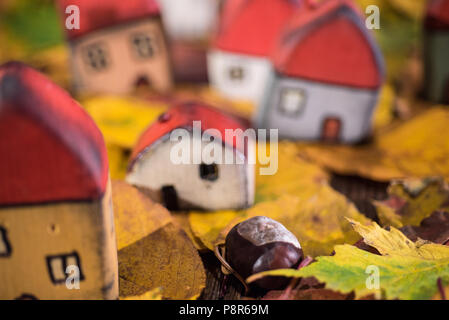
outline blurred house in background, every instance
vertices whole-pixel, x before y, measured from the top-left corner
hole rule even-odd
[[[65,11],[68,6],[77,5],[80,9],[80,29],[65,30],[71,49],[71,61],[75,91],[83,93],[101,93],[124,94],[131,92],[139,86],[148,86],[162,93],[168,92],[172,87],[172,80],[169,56],[160,15],[159,6],[155,0],[94,0],[58,0],[64,27],[67,15]]]
[[[449,103],[449,0],[431,0],[428,5],[425,23],[424,47],[425,55],[425,68],[426,74],[425,85],[426,95],[429,100],[438,103]]]
[[[187,41],[194,41],[203,40],[209,37],[211,31],[214,27],[216,23],[219,8],[220,0],[158,0],[161,7],[163,21],[167,34],[171,39]]]
[[[256,123],[261,128],[277,128],[281,137],[295,139],[320,139],[325,141],[350,143],[360,141],[369,133],[373,114],[384,77],[384,67],[382,54],[372,34],[365,26],[364,18],[351,0],[325,0],[318,4],[309,2],[300,9],[284,31],[272,58],[275,69],[271,74],[270,84],[257,111]]]
[[[284,26],[299,6],[300,1],[290,0],[226,0],[221,14],[220,25],[208,56],[208,62],[209,82],[223,95],[233,99],[245,100],[258,103],[263,95],[271,70],[271,63],[269,57]]]
[[[207,82],[208,78],[207,65],[207,53],[209,46],[209,41],[217,22],[221,0],[159,0],[161,8],[164,26],[169,40],[169,47],[174,78],[176,82]]]

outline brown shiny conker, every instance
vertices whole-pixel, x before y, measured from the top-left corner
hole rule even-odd
[[[233,227],[226,237],[225,246],[225,257],[230,266],[242,277],[245,279],[253,274],[274,269],[295,268],[298,266],[303,256],[303,253],[299,242],[295,236],[280,223],[265,216],[257,216],[240,223]],[[266,289],[279,289],[288,285],[288,278],[282,277],[266,277],[254,282],[260,287]]]

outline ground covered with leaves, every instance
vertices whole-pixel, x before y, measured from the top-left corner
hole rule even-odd
[[[167,96],[139,92],[129,97],[102,96],[76,97],[97,123],[106,141],[113,184],[113,200],[119,259],[120,297],[124,299],[195,299],[200,297],[207,283],[203,254],[222,244],[228,231],[238,223],[250,217],[264,215],[281,222],[299,239],[307,258],[298,270],[279,270],[253,276],[249,282],[268,275],[279,275],[293,278],[286,290],[250,293],[250,298],[275,299],[443,299],[449,295],[449,190],[447,183],[449,176],[449,106],[433,105],[420,99],[422,72],[420,30],[424,0],[377,0],[382,16],[382,26],[377,35],[387,61],[388,78],[373,120],[373,133],[365,142],[353,146],[281,141],[278,146],[279,171],[273,176],[256,176],[256,204],[247,210],[208,212],[169,212],[123,181],[130,152],[142,131],[175,101],[187,99],[200,99],[249,119],[254,107],[242,102],[224,100],[205,85],[179,85],[174,94]],[[70,90],[70,73],[68,67],[68,50],[63,42],[58,20],[50,1],[15,1],[5,0],[0,3],[0,46],[9,50],[0,50],[0,61],[21,60],[41,70],[63,87]],[[332,179],[337,174],[342,177],[356,176],[364,181],[389,185],[384,197],[377,199],[365,197],[371,212],[333,186]],[[377,266],[380,282],[373,289],[366,281],[375,271],[369,266]],[[373,1],[358,0],[363,6]]]

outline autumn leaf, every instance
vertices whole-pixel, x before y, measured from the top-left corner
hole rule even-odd
[[[165,299],[193,299],[198,297],[205,286],[205,271],[197,251],[186,234],[174,224],[173,219],[168,211],[160,205],[152,202],[135,188],[121,181],[113,181],[113,201],[118,250],[119,268],[120,298],[135,297],[145,297],[156,288],[161,288],[161,296]]]
[[[160,288],[156,288],[154,289],[149,291],[141,295],[137,296],[130,296],[125,298],[121,298],[121,300],[162,300],[162,289]]]
[[[440,209],[447,204],[449,197],[449,192],[443,180],[438,178],[431,178],[429,179],[416,179],[396,181],[392,182],[388,189],[389,196],[387,200],[374,202],[376,207],[381,224],[385,226],[392,226],[399,228],[407,225],[412,226],[418,226],[424,219],[428,217],[436,210]]]
[[[193,233],[199,238],[206,247],[212,250],[217,245],[223,243],[228,232],[238,223],[251,217],[258,216],[266,216],[280,222],[298,238],[306,255],[315,256],[331,253],[335,244],[357,241],[358,237],[344,218],[346,215],[365,222],[370,221],[359,213],[353,204],[348,201],[345,197],[331,188],[328,183],[328,174],[318,167],[299,158],[294,144],[289,142],[282,142],[278,144],[279,156],[279,168],[276,174],[269,176],[256,176],[256,204],[251,208],[239,211],[193,212],[189,213],[189,219]]]
[[[251,282],[266,276],[272,276],[305,277],[314,276],[321,282],[326,283],[326,288],[344,293],[349,293],[354,291],[357,298],[373,294],[378,297],[383,296],[388,299],[431,299],[438,290],[437,282],[439,278],[446,286],[449,282],[449,247],[422,241],[413,242],[398,230],[392,227],[390,231],[381,228],[376,223],[366,226],[351,220],[354,229],[363,237],[365,242],[379,251],[381,255],[373,254],[350,245],[339,245],[335,247],[335,255],[327,257],[318,257],[316,262],[300,270],[287,269],[270,271],[251,276],[247,281]],[[373,270],[373,268],[379,270],[379,289],[369,288],[367,284],[370,276],[369,270]]]
[[[431,216],[423,220],[419,226],[406,226],[400,229],[408,238],[415,241],[419,238],[430,241],[436,243],[445,245],[449,245],[449,212],[440,210],[434,212]]]
[[[159,101],[149,102],[145,100],[129,97],[107,96],[100,96],[82,99],[81,103],[97,124],[104,136],[106,143],[115,145],[123,148],[132,149],[143,131],[167,109],[168,105]]]
[[[434,107],[417,115],[409,121],[393,126],[388,130],[384,130],[375,137],[373,143],[355,146],[298,143],[298,150],[303,157],[335,172],[346,175],[356,175],[374,180],[385,181],[407,178],[422,178],[436,176],[449,177],[449,133],[447,129],[447,124],[449,120],[449,109]]]

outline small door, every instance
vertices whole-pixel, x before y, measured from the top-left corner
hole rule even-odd
[[[176,211],[180,209],[176,189],[172,186],[163,186],[161,190],[162,196],[162,200],[164,205],[167,209],[172,211]]]
[[[333,143],[338,142],[340,141],[341,127],[341,121],[339,118],[333,117],[329,117],[324,120],[322,130],[322,134],[321,139],[326,142],[330,142]]]

